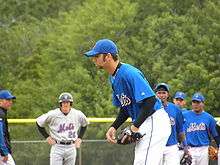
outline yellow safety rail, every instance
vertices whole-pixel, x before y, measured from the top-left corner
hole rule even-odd
[[[35,123],[36,121],[36,119],[8,119],[8,122],[14,124],[20,124],[31,123]],[[112,122],[116,119],[114,118],[88,118],[89,122],[92,123],[105,123]],[[220,117],[216,117],[215,119],[219,121],[220,121]],[[127,121],[127,122],[131,122],[131,121],[130,117]]]
[[[36,119],[8,119],[8,122],[14,124],[18,124],[22,123],[20,124],[31,123],[35,123],[36,121]],[[88,118],[89,122],[92,123],[101,123],[112,122],[116,119],[114,118]],[[128,122],[132,121],[131,120],[130,117],[127,121]]]

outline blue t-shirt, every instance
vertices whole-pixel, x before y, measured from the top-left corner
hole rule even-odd
[[[216,127],[216,122],[212,115],[204,111],[198,114],[193,111],[186,111],[188,112],[184,113],[183,114],[185,120],[184,127],[186,135],[187,144],[190,146],[194,147],[207,146],[210,144],[210,138],[209,140],[210,135],[214,137],[218,136],[218,134],[215,125]]]
[[[6,155],[4,156],[8,155],[9,152],[7,147],[4,141],[5,140],[4,135],[4,131],[3,133],[4,127],[4,125],[1,118],[0,119],[0,146],[1,154]]]
[[[112,86],[113,92],[112,96],[113,98],[112,102],[114,106],[120,107],[124,110],[127,111],[133,122],[136,120],[139,114],[140,108],[140,103],[141,103],[143,99],[150,97],[155,96],[155,94],[148,82],[141,71],[131,65],[122,63],[122,64],[117,70],[114,76],[110,76],[110,81]],[[160,100],[158,98],[157,101],[154,107],[155,110],[162,108],[162,104]]]
[[[180,134],[178,133],[184,132],[184,126],[183,128],[184,121],[182,112],[179,108],[179,107],[174,104],[170,102],[167,102],[169,103],[165,106],[164,107],[165,110],[168,114],[170,119],[171,125],[171,135],[170,135],[168,140],[166,146],[174,145],[178,143],[178,137],[176,137]]]

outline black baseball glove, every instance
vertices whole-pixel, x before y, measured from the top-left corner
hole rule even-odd
[[[192,158],[190,154],[185,152],[180,162],[180,165],[191,165],[192,163]]]
[[[134,143],[140,140],[145,134],[143,136],[141,133],[137,132],[132,132],[130,128],[131,127],[127,127],[125,128],[124,128],[118,136],[117,143],[120,144],[124,145]]]

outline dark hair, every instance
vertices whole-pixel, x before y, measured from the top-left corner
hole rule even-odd
[[[111,55],[114,61],[120,60],[119,59],[119,58],[118,54],[114,55]]]
[[[111,56],[115,62],[116,61],[120,59],[119,58],[118,54],[111,54]],[[104,60],[106,56],[110,54],[111,53],[107,54],[103,54],[103,58]]]

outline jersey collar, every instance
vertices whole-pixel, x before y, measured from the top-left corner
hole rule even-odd
[[[122,64],[119,62],[113,74],[111,75],[114,76],[115,76],[115,75],[121,66]]]

